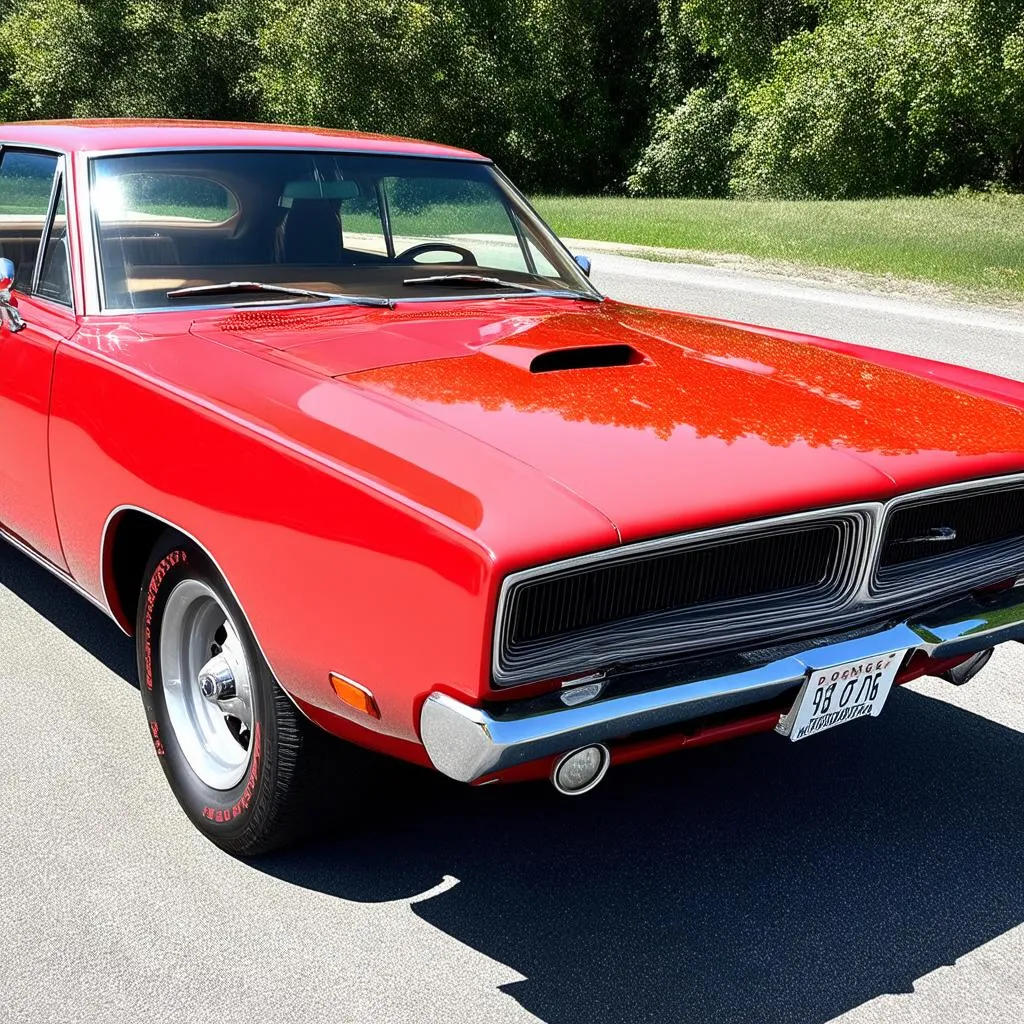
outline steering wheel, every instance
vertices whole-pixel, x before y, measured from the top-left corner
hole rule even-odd
[[[439,242],[428,242],[415,245],[396,255],[395,262],[413,262],[416,257],[428,252],[436,251],[451,252],[460,256],[459,265],[468,266],[478,266],[475,255],[468,249],[454,244]]]

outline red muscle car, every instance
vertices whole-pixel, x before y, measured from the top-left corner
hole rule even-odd
[[[0,521],[4,537],[110,615],[136,642],[141,693],[154,749],[183,810],[212,841],[240,856],[273,848],[314,825],[325,756],[353,794],[374,766],[356,747],[409,760],[472,785],[547,777],[567,795],[591,790],[613,764],[762,730],[800,740],[882,710],[891,687],[927,673],[966,682],[1001,641],[1024,639],[1024,384],[938,363],[752,326],[629,306],[606,299],[508,180],[480,155],[422,142],[311,129],[174,122],[85,121],[4,125],[0,134]]]

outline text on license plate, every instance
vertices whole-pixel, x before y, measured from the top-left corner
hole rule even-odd
[[[787,733],[792,741],[800,740],[862,717],[879,716],[906,653],[905,649],[892,653],[824,668],[811,670],[790,714],[780,722],[779,730]]]

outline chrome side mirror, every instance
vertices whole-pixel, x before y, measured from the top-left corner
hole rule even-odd
[[[0,257],[0,316],[5,320],[11,332],[15,333],[23,329],[25,325],[16,307],[12,304],[11,289],[14,283],[15,273],[15,265],[11,259],[4,257]]]
[[[9,293],[14,281],[15,273],[15,265],[11,259],[4,257],[0,257],[0,300],[5,301],[9,301]]]
[[[591,261],[589,257],[584,255],[576,255],[574,258],[576,263],[586,276],[589,278],[591,271]]]

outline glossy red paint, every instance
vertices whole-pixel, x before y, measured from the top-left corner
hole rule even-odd
[[[52,370],[57,346],[75,333],[77,326],[74,317],[45,303],[26,297],[18,303],[26,326],[20,333],[12,334],[6,326],[0,333],[0,501],[0,524],[61,569],[66,568],[52,502],[48,446],[49,411]]]
[[[498,587],[508,571],[645,537],[896,494],[923,486],[1024,470],[1024,385],[889,353],[626,305],[528,297],[483,301],[399,303],[396,309],[221,310],[84,315],[84,212],[76,203],[87,153],[112,149],[211,146],[330,148],[476,157],[423,143],[309,130],[182,123],[84,123],[5,126],[2,141],[55,147],[71,154],[68,199],[77,316],[23,296],[17,301],[35,331],[0,335],[0,429],[19,440],[5,446],[3,523],[110,610],[129,631],[134,618],[110,587],[113,541],[126,509],[141,509],[191,535],[210,553],[234,591],[278,679],[311,718],[332,732],[395,755],[425,764],[416,726],[421,703],[435,689],[478,703],[489,697],[491,632]],[[558,349],[611,343],[632,345],[644,358],[622,367],[531,373],[532,357]],[[328,681],[335,670],[371,689],[381,710],[378,722],[339,703]]]
[[[1021,466],[1024,455],[1024,412],[888,366],[870,366],[852,356],[723,324],[606,301],[602,306],[540,312],[517,306],[516,331],[475,349],[451,337],[459,357],[412,362],[349,374],[348,380],[419,411],[506,452],[581,495],[615,524],[624,541],[719,524],[723,519],[740,520],[843,502],[883,498],[932,483],[1004,473]],[[647,358],[639,365],[542,374],[529,373],[528,362],[507,354],[626,341]]]
[[[969,657],[961,657],[938,659],[927,656],[922,651],[911,658],[909,662],[901,671],[896,680],[896,685],[902,685],[926,676],[938,676],[964,663]]]
[[[248,148],[342,149],[349,152],[381,152],[476,159],[484,158],[469,151],[422,141],[382,135],[311,127],[192,120],[83,119],[71,121],[36,121],[5,125],[3,143],[30,144],[65,152],[110,153],[141,149]]]

